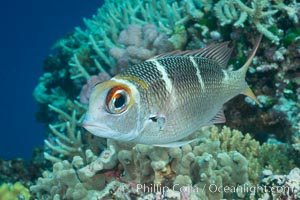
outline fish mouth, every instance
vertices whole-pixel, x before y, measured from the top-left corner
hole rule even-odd
[[[90,121],[86,121],[86,120],[82,122],[82,126],[91,133],[97,136],[102,137],[108,138],[112,138],[111,136],[117,135],[119,133],[117,133],[110,128],[102,124],[96,123]]]
[[[136,135],[131,132],[127,133],[122,133],[114,130],[110,128],[104,124],[98,123],[96,123],[92,121],[85,120],[82,122],[82,126],[92,134],[97,136],[99,137],[108,138],[120,141],[125,141],[127,142],[132,140],[137,137],[136,136]]]
[[[97,127],[99,126],[95,123],[85,120],[82,122],[82,126],[85,128],[92,127]]]

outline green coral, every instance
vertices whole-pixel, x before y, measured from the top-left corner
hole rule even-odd
[[[274,173],[285,174],[287,173],[296,166],[297,157],[298,157],[296,152],[294,151],[292,147],[287,145],[288,144],[263,144],[259,150],[260,154],[259,158],[259,162],[265,169],[269,169],[270,170]],[[290,155],[288,156],[285,155]]]
[[[13,184],[3,183],[0,187],[0,199],[3,200],[19,200],[21,199],[28,200],[30,199],[30,195],[29,191],[24,185],[19,182],[17,182]]]
[[[287,46],[291,44],[291,43],[297,41],[295,40],[300,40],[300,28],[292,28],[288,30],[283,39],[283,43]]]
[[[187,40],[187,33],[185,27],[182,25],[176,25],[174,29],[172,35],[168,40],[172,43],[175,49],[182,49],[184,44],[186,44]]]

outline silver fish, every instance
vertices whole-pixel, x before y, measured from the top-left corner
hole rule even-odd
[[[177,51],[157,56],[137,65],[130,67],[108,81],[102,83],[95,86],[90,97],[89,107],[83,125],[88,131],[97,136],[114,139],[115,140],[170,147],[181,146],[194,140],[185,140],[183,139],[195,132],[199,127],[216,123],[225,123],[225,117],[223,111],[223,104],[238,94],[245,94],[260,104],[247,84],[245,80],[246,73],[258,48],[261,40],[260,36],[251,55],[245,64],[238,70],[234,71],[226,69],[232,50],[227,42],[192,51]]]

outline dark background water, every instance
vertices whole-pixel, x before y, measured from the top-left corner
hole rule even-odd
[[[31,157],[32,150],[37,146],[42,146],[44,137],[44,125],[36,122],[34,115],[37,110],[37,106],[32,95],[33,90],[37,83],[39,77],[42,73],[43,60],[51,53],[50,49],[54,42],[61,38],[69,32],[73,31],[75,26],[80,26],[84,28],[82,17],[91,18],[92,14],[96,14],[97,8],[103,4],[103,0],[90,0],[86,1],[80,0],[51,0],[47,1],[35,0],[18,1],[2,1],[0,8],[0,23],[1,27],[0,34],[0,111],[0,158],[9,159],[18,157],[22,157],[27,159]]]

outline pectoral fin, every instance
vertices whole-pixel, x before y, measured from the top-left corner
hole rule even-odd
[[[152,122],[156,123],[159,128],[159,130],[163,130],[163,129],[165,125],[165,120],[166,122],[165,117],[161,116],[154,116],[149,118]]]
[[[224,110],[222,107],[217,114],[206,124],[204,125],[210,125],[220,123],[225,123],[226,121],[226,119],[224,114]]]

